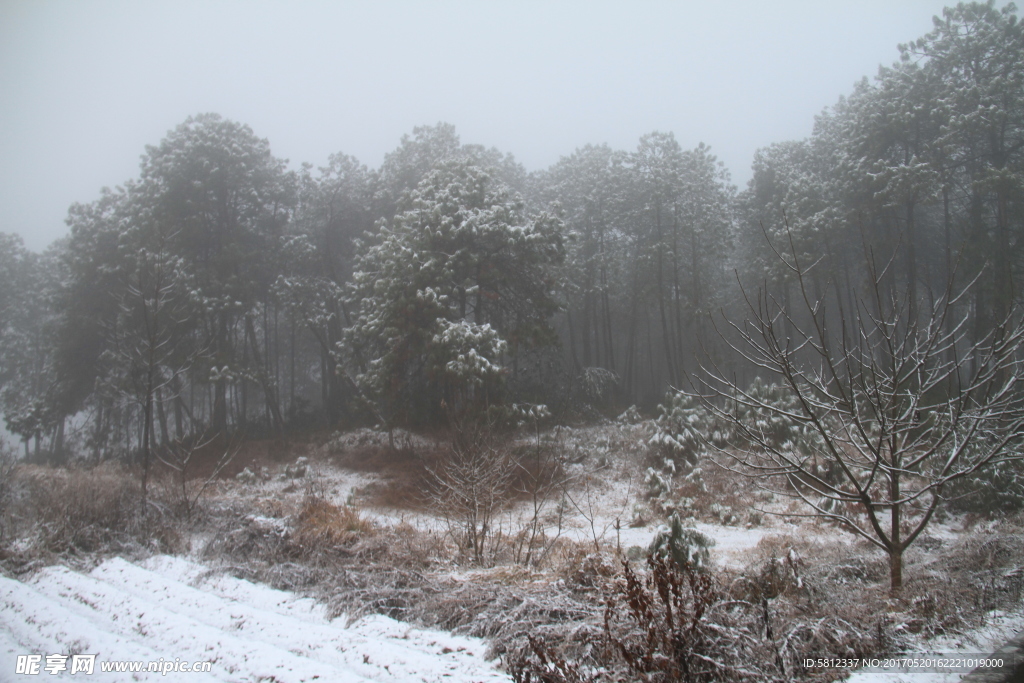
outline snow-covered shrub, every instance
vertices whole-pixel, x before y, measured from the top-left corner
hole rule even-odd
[[[635,425],[643,421],[643,418],[635,404],[628,408],[616,418],[616,422],[623,424]]]
[[[585,367],[578,378],[578,393],[580,400],[586,404],[599,409],[606,408],[613,404],[620,387],[620,379],[616,373],[600,367]]]
[[[665,510],[679,507],[672,499],[677,482],[689,484],[696,491],[707,491],[703,478],[703,471],[699,464],[701,458],[706,452],[706,444],[716,433],[714,416],[694,397],[670,391],[664,404],[658,407],[659,415],[655,421],[655,433],[647,442],[649,452],[656,464],[647,470],[645,478],[647,496]]]
[[[759,655],[740,645],[741,632],[717,618],[715,606],[722,598],[714,577],[687,566],[679,565],[660,555],[650,555],[647,560],[648,572],[641,574],[624,564],[625,581],[619,583],[617,593],[608,598],[605,613],[605,640],[612,646],[606,649],[624,664],[620,669],[609,656],[602,663],[612,674],[607,680],[665,681],[770,680],[776,678],[752,673],[761,666]],[[753,674],[748,677],[734,677],[732,672],[741,667]],[[747,634],[747,642],[755,642]]]
[[[646,471],[644,480],[646,489],[646,497],[657,502],[667,500],[671,494],[672,490],[672,472],[674,468],[672,461],[666,460],[666,467],[659,469],[650,466]]]
[[[514,481],[521,467],[507,446],[498,439],[491,428],[468,421],[454,424],[451,443],[434,465],[428,468],[431,505],[444,521],[452,538],[456,540],[460,548],[466,549],[474,562],[481,564],[490,559],[497,541],[495,523],[497,515],[509,505],[514,495]]]
[[[973,475],[953,480],[944,488],[943,494],[952,510],[984,513],[1017,511],[1024,508],[1024,461],[1013,460],[998,462],[980,470]]]
[[[659,414],[655,421],[656,431],[647,443],[667,461],[671,461],[677,466],[695,466],[704,452],[706,441],[712,436],[715,425],[713,415],[694,397],[670,390],[666,397],[665,403],[658,406]]]
[[[710,554],[709,549],[715,545],[715,541],[693,528],[685,526],[678,514],[673,514],[670,518],[668,527],[663,529],[656,534],[649,547],[649,553],[653,556],[665,557],[674,561],[680,568],[698,571],[706,569],[710,561]]]
[[[257,480],[257,475],[247,466],[235,475],[236,480],[243,484],[247,484],[249,485],[254,484]]]
[[[739,518],[735,511],[730,506],[714,503],[708,508],[708,512],[718,521],[724,525],[734,525],[739,522]]]
[[[306,476],[308,468],[308,459],[305,457],[300,457],[292,464],[285,466],[284,477],[288,479],[300,479]]]
[[[1024,509],[1024,460],[1017,458],[1024,458],[1024,435],[1014,435],[1008,443],[1003,454],[970,473],[952,479],[943,486],[941,495],[948,510],[986,514],[1012,512]],[[932,480],[941,477],[948,461],[952,458],[957,463],[952,469],[963,469],[966,463],[981,462],[986,454],[992,452],[993,442],[1001,437],[992,434],[968,440],[969,419],[950,429],[949,418],[940,416],[936,411],[920,416],[918,421],[924,436],[928,435],[928,430],[935,434],[949,434],[950,438],[939,449],[938,456],[928,465],[927,474]]]
[[[657,431],[648,443],[679,464],[686,463],[694,466],[708,449],[745,448],[754,443],[765,444],[783,451],[798,451],[806,455],[821,451],[821,440],[813,425],[795,420],[792,416],[802,413],[796,397],[787,387],[767,383],[756,377],[746,390],[724,405],[710,408],[702,403],[699,398],[674,391],[668,393],[664,404],[659,406],[659,415],[655,421]]]
[[[595,683],[599,681],[761,681],[792,680],[771,638],[750,637],[752,633],[761,633],[767,620],[765,611],[731,601],[710,573],[679,565],[663,555],[648,555],[647,571],[636,570],[627,563],[623,564],[624,580],[615,582],[605,597],[604,628],[599,632],[580,630],[574,634],[572,646],[583,644],[585,649],[563,647],[546,630],[529,628],[528,645],[510,653],[507,667],[515,683]]]
[[[736,416],[738,424],[732,431],[733,442],[738,445],[752,441],[765,444],[782,451],[796,451],[806,455],[821,452],[823,445],[820,436],[811,424],[797,421],[790,416],[802,414],[797,397],[788,387],[767,383],[758,377],[745,391],[747,396],[738,398],[730,413]]]
[[[772,444],[783,450],[792,450],[800,439],[799,426],[785,414],[792,414],[799,410],[796,397],[788,390],[778,385],[765,383],[761,378],[755,378],[753,382],[745,391],[748,397],[741,397],[737,400],[734,411],[740,426],[738,437],[756,437],[757,440]]]

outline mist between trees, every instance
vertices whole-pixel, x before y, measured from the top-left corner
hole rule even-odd
[[[524,404],[545,404],[555,420],[619,411],[633,404],[650,413],[672,387],[705,394],[704,367],[739,388],[766,374],[763,367],[729,348],[737,333],[719,323],[750,319],[743,292],[779,304],[779,344],[809,325],[826,324],[838,340],[856,338],[837,326],[881,318],[892,301],[903,307],[894,324],[902,329],[933,329],[935,310],[948,311],[943,363],[988,350],[1019,317],[1024,219],[1024,35],[1011,4],[1000,10],[992,3],[957,6],[918,40],[899,46],[899,59],[818,116],[810,138],[771,145],[755,153],[752,181],[740,192],[706,145],[684,150],[670,132],[645,134],[632,151],[587,145],[545,170],[529,173],[508,153],[462,142],[449,123],[415,128],[374,170],[343,154],[332,155],[326,167],[291,170],[249,126],[207,113],[190,118],[145,152],[138,177],[68,212],[69,235],[40,255],[26,251],[16,236],[0,234],[0,383],[6,428],[23,440],[25,453],[59,462],[70,456],[147,458],[152,449],[210,438],[369,424],[431,428],[471,413],[511,419]],[[1003,370],[1013,398],[1019,396],[1016,365]],[[768,247],[771,242],[793,257],[788,262]],[[794,271],[792,259],[815,267]]]

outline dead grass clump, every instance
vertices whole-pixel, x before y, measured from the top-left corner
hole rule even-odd
[[[278,498],[261,498],[256,500],[253,504],[257,513],[263,516],[277,518],[284,518],[296,512],[294,505]]]
[[[114,533],[135,534],[141,529],[140,490],[137,482],[124,471],[112,465],[103,465],[92,469],[51,469],[40,467],[28,467],[24,472],[31,514],[37,522],[41,538],[46,548],[58,552],[75,549],[86,551],[98,550]]]
[[[881,554],[854,544],[838,542],[823,543],[812,539],[785,534],[769,534],[762,538],[757,545],[754,567],[767,568],[772,560],[786,567],[793,576],[799,575],[801,585],[810,593],[820,592],[823,597],[839,586],[872,585],[886,578],[888,570],[885,557]]]
[[[569,582],[573,574],[577,571],[588,555],[594,552],[593,544],[589,542],[580,542],[568,537],[562,537],[553,541],[544,566],[550,570],[558,577],[564,581]]]
[[[618,680],[711,682],[716,681],[788,681],[796,666],[781,629],[773,629],[773,618],[765,603],[760,605],[731,598],[711,573],[681,566],[664,556],[650,555],[646,570],[636,569],[626,562],[621,564],[622,578],[607,588],[602,631],[588,631],[589,648],[583,648],[580,655],[570,654],[564,644],[529,632],[526,643],[511,652],[506,662],[516,683],[537,680],[546,683],[576,683]]]
[[[618,574],[619,568],[613,557],[606,553],[590,553],[585,556],[574,566],[564,567],[563,571],[567,570],[567,579],[573,587],[581,589],[599,589],[607,586],[613,578]]]
[[[320,497],[307,497],[297,518],[294,530],[291,536],[292,543],[302,548],[304,552],[330,550],[350,546],[361,537],[375,533],[374,525],[361,518],[357,510],[347,505],[341,506],[335,505]]]
[[[419,530],[407,523],[403,523],[363,539],[356,549],[357,557],[368,557],[373,550],[371,546],[376,545],[378,550],[375,556],[385,558],[390,566],[422,570],[445,563],[452,557],[452,549],[443,534],[430,530]]]
[[[921,576],[915,577],[904,598],[905,607],[900,613],[893,615],[898,629],[904,632],[932,637],[962,630],[969,628],[972,621],[977,621],[978,614],[972,614],[979,603],[979,587],[953,584],[946,578]]]
[[[202,558],[207,561],[218,560],[227,560],[238,565],[245,565],[249,563],[276,565],[290,562],[295,554],[290,547],[288,537],[288,526],[285,520],[258,516],[230,515],[221,521],[222,529],[203,547]],[[253,579],[257,574],[239,574],[239,578]]]
[[[146,510],[142,509],[139,481],[129,470],[112,463],[105,463],[91,468],[52,468],[26,465],[19,468],[17,485],[20,490],[15,511],[26,530],[34,536],[41,550],[57,553],[123,552],[131,547],[145,545],[163,552],[171,552],[182,549],[183,541],[175,526],[163,514],[164,507],[159,500],[152,499]]]
[[[13,450],[8,447],[4,441],[0,438],[0,543],[3,542],[10,522],[8,518],[8,509],[13,497],[18,460]]]
[[[1009,534],[970,533],[956,546],[948,557],[956,562],[950,569],[974,571],[986,571],[997,570],[1024,564],[1024,538],[1020,537],[1019,533]]]

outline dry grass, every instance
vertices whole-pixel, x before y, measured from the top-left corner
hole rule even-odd
[[[542,560],[527,568],[516,565],[515,543],[521,542],[521,521],[494,528],[496,543],[489,568],[458,566],[467,556],[448,533],[401,523],[390,527],[369,522],[356,507],[332,501],[322,482],[307,480],[305,497],[301,481],[271,495],[272,487],[245,487],[223,481],[202,519],[202,530],[213,534],[202,559],[239,577],[261,581],[281,589],[305,591],[326,603],[332,613],[354,617],[371,612],[489,639],[492,656],[522,651],[527,634],[540,635],[564,658],[587,658],[600,634],[605,601],[622,574],[617,556],[606,547],[595,553],[594,545],[554,537],[550,521],[536,541],[547,548]],[[897,649],[912,636],[946,633],[979,625],[986,611],[1018,604],[1024,579],[1024,538],[1021,519],[992,520],[974,517],[965,519],[961,539],[923,537],[906,553],[905,588],[897,598],[889,594],[886,556],[861,542],[820,540],[835,537],[832,529],[818,537],[809,525],[803,532],[764,536],[743,570],[713,569],[720,592],[729,599],[767,609],[776,635],[789,638],[782,653],[790,663],[804,654],[870,654]],[[30,528],[52,552],[82,552],[140,545],[154,534],[154,518],[140,515],[136,480],[128,470],[107,465],[85,470],[20,467],[11,507],[23,532]],[[527,438],[510,446],[524,466],[509,495],[527,482],[558,476],[561,467],[590,474],[600,468],[599,479],[635,473],[643,468],[642,435],[637,427],[604,426],[593,430],[565,430],[561,437],[541,438],[539,466],[531,467],[537,441]],[[430,467],[443,452],[421,439],[409,448],[390,450],[386,443],[363,443],[329,455],[336,465],[379,474],[385,483],[362,491],[359,501],[404,510],[424,511]],[[693,489],[694,513],[713,523],[711,505],[734,509],[743,517],[753,504],[765,504],[748,481],[709,465],[704,470],[704,490]],[[794,680],[824,680],[824,673],[794,671]],[[781,499],[766,503],[784,512]],[[290,450],[286,460],[306,454]],[[258,447],[248,451],[259,461]]]
[[[294,530],[291,537],[294,544],[306,550],[316,550],[333,549],[350,546],[356,541],[377,531],[370,522],[361,518],[357,510],[352,507],[335,505],[321,498],[311,496],[306,499],[297,517]]]
[[[6,565],[14,571],[33,566],[44,560],[51,561],[57,556],[70,558],[119,553],[132,555],[148,552],[177,552],[183,549],[184,542],[175,521],[162,512],[168,508],[156,495],[150,498],[150,504],[143,510],[139,480],[131,470],[112,463],[105,463],[91,468],[54,468],[32,465],[20,465],[14,473],[10,507],[11,537],[18,536],[21,541],[6,548]]]

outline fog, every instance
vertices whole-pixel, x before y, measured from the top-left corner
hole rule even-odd
[[[941,0],[829,2],[648,3],[414,3],[120,2],[86,3],[3,0],[0,15],[0,231],[22,234],[27,246],[37,251],[67,232],[64,220],[70,203],[93,201],[103,186],[116,186],[137,174],[139,156],[189,115],[211,111],[247,124],[293,164],[323,164],[330,153],[345,152],[374,167],[415,126],[445,121],[454,124],[463,140],[509,151],[530,170],[545,168],[580,145],[605,142],[616,148],[632,149],[640,136],[654,130],[673,131],[684,148],[707,142],[741,187],[748,181],[752,152],[770,143],[810,135],[814,113],[834,103],[857,80],[898,59],[897,45],[921,35],[945,3]]]
[[[937,2],[778,4],[467,4],[9,3],[0,7],[0,418],[0,604],[17,619],[0,620],[0,668],[32,675],[50,644],[117,657],[212,665],[214,677],[350,680],[407,665],[428,679],[443,667],[448,680],[648,680],[653,665],[669,679],[820,681],[825,669],[884,657],[992,652],[1005,632],[1020,631],[1024,469],[1024,32],[1015,6],[988,0],[942,9]],[[342,645],[326,616],[377,612],[487,637],[489,642],[411,654],[373,637]],[[183,567],[216,581],[196,588],[228,598],[253,595],[242,618],[198,597],[176,613]],[[251,584],[225,588],[220,571],[318,595],[324,609],[275,598],[273,615]],[[468,653],[501,653],[501,671],[450,667]],[[273,628],[298,613],[319,615],[308,631]],[[186,556],[155,560],[174,571],[127,562],[157,552]],[[297,651],[294,632],[333,646]],[[134,600],[143,585],[162,585],[155,600]],[[47,672],[69,656],[47,654]]]

